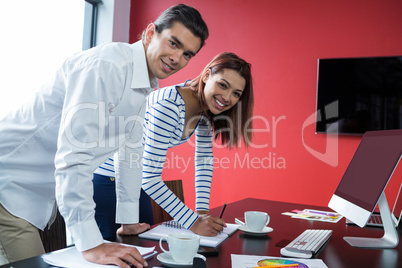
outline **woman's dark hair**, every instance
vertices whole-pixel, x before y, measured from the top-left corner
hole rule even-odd
[[[173,27],[173,23],[180,22],[188,29],[197,37],[201,39],[201,43],[200,50],[205,43],[205,41],[209,35],[208,27],[202,18],[200,13],[193,7],[182,4],[178,4],[170,7],[163,12],[156,20],[154,23],[156,32],[160,33],[164,30]]]
[[[251,71],[251,65],[233,53],[228,52],[224,52],[217,55],[204,69],[201,74],[192,80],[190,84],[193,90],[198,96],[199,103],[209,118],[213,127],[216,140],[220,135],[222,144],[227,144],[228,142],[229,147],[238,146],[241,136],[247,148],[252,138],[252,116],[254,99],[253,96],[253,87]],[[215,115],[208,111],[205,103],[204,92],[205,84],[203,81],[209,70],[211,76],[217,73],[221,72],[226,69],[230,69],[235,71],[244,78],[246,82],[244,90],[237,104],[230,109],[217,115]]]

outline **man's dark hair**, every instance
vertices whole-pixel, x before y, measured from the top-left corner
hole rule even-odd
[[[160,34],[163,30],[171,28],[175,22],[179,22],[183,24],[187,28],[197,37],[201,39],[201,49],[209,35],[209,32],[206,24],[202,18],[200,13],[194,8],[183,4],[179,4],[170,7],[166,10],[158,17],[154,23],[156,27],[156,32]]]

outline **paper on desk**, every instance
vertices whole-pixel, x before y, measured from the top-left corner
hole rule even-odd
[[[292,217],[293,218],[309,220],[314,221],[320,221],[327,222],[336,223],[344,217],[341,214],[334,212],[323,211],[310,209],[305,209],[302,211],[298,210],[294,210],[291,212],[285,212],[281,214],[283,215],[287,215]]]
[[[173,233],[179,232],[190,233],[194,233],[191,231],[186,229],[180,225],[172,227],[171,223],[178,224],[177,222],[171,221],[157,226],[147,231],[140,234],[139,235],[140,238],[150,239],[159,241],[161,237],[165,237]],[[223,231],[216,236],[211,237],[211,236],[200,236],[200,246],[211,247],[216,247],[224,241],[235,232],[236,232],[239,226],[238,224],[226,223],[227,227],[224,228]]]
[[[284,260],[288,260],[293,261],[304,264],[309,268],[328,268],[325,264],[321,259],[307,259],[285,258],[273,257],[265,256],[247,255],[243,255],[231,254],[231,258],[232,268],[241,268],[254,267],[258,267],[258,266],[257,262],[261,260],[267,259]]]
[[[43,260],[48,264],[60,267],[69,268],[78,268],[76,267],[85,268],[101,268],[106,267],[104,268],[119,267],[114,265],[103,265],[90,262],[84,259],[81,253],[77,250],[75,246],[59,250],[46,254],[42,255]],[[154,251],[155,247],[141,247],[123,244],[123,245],[127,246],[131,246],[137,248],[141,255],[145,255]]]

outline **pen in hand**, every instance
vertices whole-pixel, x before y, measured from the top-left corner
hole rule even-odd
[[[224,203],[223,207],[220,213],[219,218],[222,218],[224,212],[227,205],[228,204]]]
[[[153,252],[148,253],[144,255],[143,256],[144,260],[148,260],[149,259],[158,253],[157,251],[153,251]],[[135,267],[133,264],[129,263],[128,263],[130,267]]]
[[[154,251],[150,253],[143,256],[144,259],[147,260],[149,259],[158,253],[157,251]]]

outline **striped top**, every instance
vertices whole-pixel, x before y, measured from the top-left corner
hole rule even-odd
[[[168,149],[184,143],[189,140],[194,133],[188,137],[183,138],[186,111],[184,101],[177,89],[177,86],[172,86],[153,91],[148,97],[143,132],[144,151],[143,158],[143,188],[148,195],[176,220],[188,229],[191,227],[198,218],[198,214],[190,209],[176,196],[171,191],[162,180],[161,175],[165,162]],[[195,132],[196,136],[195,149],[195,177],[196,199],[196,210],[209,210],[209,203],[210,191],[213,168],[212,139],[212,127],[201,117],[198,122]]]
[[[114,161],[113,157],[109,157],[109,158],[93,172],[96,174],[101,175],[114,178],[115,176],[114,165]]]

